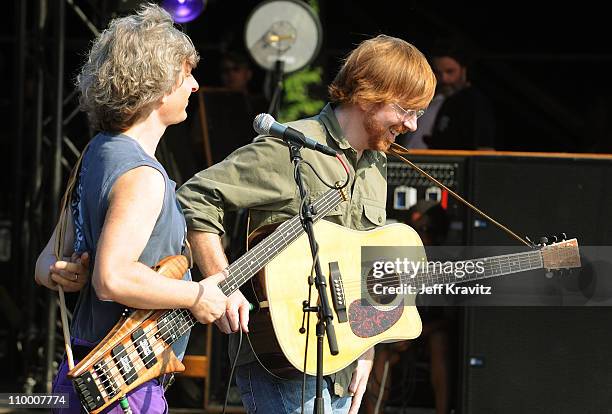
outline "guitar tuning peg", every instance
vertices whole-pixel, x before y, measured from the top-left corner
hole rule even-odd
[[[539,241],[540,245],[546,245],[548,242],[549,241],[547,237],[541,237]]]
[[[562,232],[560,235],[560,239],[563,241],[567,240],[567,236],[565,232]]]
[[[559,241],[557,236],[556,235],[552,235],[551,238],[551,243],[553,243],[553,244],[558,242]]]

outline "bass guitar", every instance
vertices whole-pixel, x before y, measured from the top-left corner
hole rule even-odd
[[[139,310],[131,311],[126,309],[123,315],[113,328],[89,354],[67,373],[72,381],[83,407],[87,412],[95,414],[101,411],[141,384],[163,374],[182,371],[186,368],[177,358],[171,348],[172,344],[191,329],[198,322],[187,309],[161,310]],[[218,285],[228,297],[275,257],[304,233],[298,215],[280,225],[272,234],[228,267],[228,277]],[[312,219],[318,221],[347,198],[342,190],[333,189],[326,193],[313,203],[316,213]],[[188,259],[182,255],[164,258],[154,269],[164,276],[181,279],[188,268]]]

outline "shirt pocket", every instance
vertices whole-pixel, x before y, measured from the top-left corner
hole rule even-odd
[[[325,217],[329,217],[334,218],[334,220],[343,216],[344,214],[344,209],[343,209],[341,204],[336,206],[325,215]]]
[[[386,221],[386,211],[385,206],[378,205],[368,201],[364,201],[363,207],[362,226],[364,230],[367,230],[384,225]]]

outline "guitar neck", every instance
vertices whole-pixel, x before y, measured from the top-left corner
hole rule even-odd
[[[264,267],[281,252],[294,241],[304,232],[299,215],[283,223],[272,233],[248,252],[233,263],[227,268],[228,274],[225,280],[219,284],[219,288],[228,296],[234,292],[254,275]],[[341,190],[335,189],[331,189],[318,199],[312,204],[316,213],[313,218],[314,223],[319,220],[332,210],[344,200]]]
[[[541,252],[538,250],[533,251],[511,254],[454,262],[439,262],[427,263],[427,269],[421,269],[414,278],[419,286],[423,285],[428,286],[439,284],[461,283],[470,281],[483,279],[516,273],[543,268],[543,260]],[[460,277],[456,274],[458,269],[463,269],[464,276]],[[466,269],[473,270],[468,272]],[[450,271],[443,271],[446,269]]]
[[[197,319],[186,309],[173,309],[165,312],[158,320],[158,330],[162,333],[162,337],[167,344],[171,345],[182,336],[186,333],[197,323]]]

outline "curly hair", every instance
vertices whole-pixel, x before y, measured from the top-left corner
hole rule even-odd
[[[123,132],[140,119],[146,118],[163,96],[172,92],[178,83],[185,63],[193,68],[198,64],[199,56],[190,38],[174,26],[171,16],[156,4],[144,4],[136,14],[112,20],[106,30],[97,37],[76,80],[76,85],[80,93],[80,107],[87,114],[92,127],[97,130],[112,132]]]
[[[397,102],[405,108],[418,109],[427,107],[435,92],[436,78],[425,56],[413,45],[401,39],[384,35],[379,36],[364,41],[347,56],[340,70],[329,88],[331,102],[343,104],[386,103]]]

